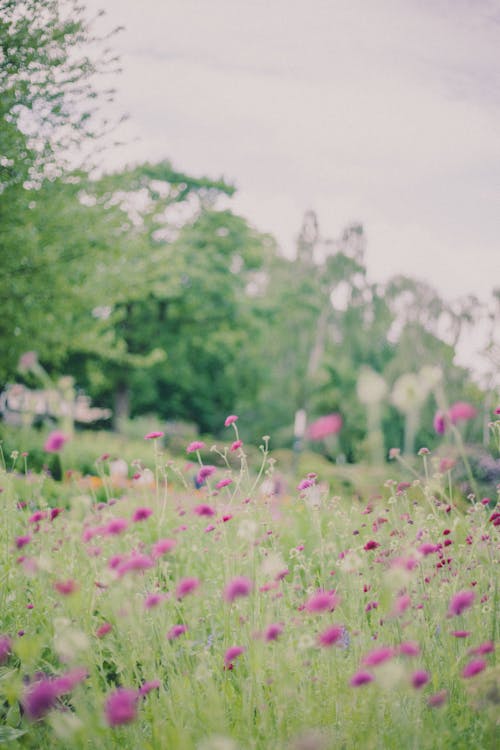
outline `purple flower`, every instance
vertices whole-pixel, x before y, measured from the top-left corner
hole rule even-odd
[[[0,666],[6,662],[11,651],[11,639],[6,635],[0,635]]]
[[[167,634],[167,639],[172,640],[176,639],[183,634],[187,632],[188,628],[185,624],[179,624],[171,627]]]
[[[124,531],[128,527],[128,523],[126,519],[118,517],[111,520],[104,526],[102,530],[105,535],[118,535]]]
[[[204,448],[205,447],[205,443],[201,441],[192,441],[187,447],[185,452],[190,453],[198,451]]]
[[[371,651],[362,659],[362,663],[366,666],[376,666],[387,661],[393,657],[395,653],[394,649],[391,647],[381,647]]]
[[[152,554],[153,558],[157,558],[171,551],[176,545],[176,540],[167,538],[158,540],[153,546],[152,549]]]
[[[53,681],[46,677],[44,677],[32,683],[25,690],[22,700],[22,704],[25,712],[28,718],[33,721],[41,718],[53,708],[57,699],[57,693]]]
[[[152,509],[148,507],[138,507],[135,511],[132,517],[133,522],[139,522],[145,520],[150,517],[153,513]]]
[[[412,684],[415,689],[419,689],[425,685],[429,681],[430,677],[426,671],[422,670],[417,670],[412,674],[411,681]]]
[[[435,432],[440,435],[444,434],[446,430],[446,418],[445,414],[441,411],[437,411],[434,417],[433,424]]]
[[[130,557],[120,562],[116,568],[117,572],[120,577],[131,571],[142,571],[152,567],[154,563],[153,559],[147,555],[139,554],[134,554]]]
[[[229,581],[224,590],[224,599],[231,604],[236,598],[241,597],[248,596],[252,589],[252,581],[244,576],[234,577],[231,581]]]
[[[274,623],[269,625],[266,629],[264,633],[264,639],[268,642],[277,640],[280,635],[282,634],[284,627],[282,623]]]
[[[484,670],[487,666],[487,662],[483,659],[475,659],[467,663],[462,672],[462,678],[470,678],[478,674]]]
[[[321,633],[319,634],[318,639],[319,644],[324,647],[330,647],[340,641],[344,633],[344,628],[341,626],[331,626]]]
[[[327,611],[333,611],[338,604],[340,600],[334,591],[326,591],[320,590],[309,598],[305,604],[305,608],[308,612],[317,613]]]
[[[201,486],[205,481],[209,477],[215,473],[216,467],[211,465],[207,465],[201,467],[197,474],[196,481],[197,485]]]
[[[62,432],[57,430],[50,433],[47,438],[44,445],[44,449],[46,452],[55,453],[59,452],[67,441],[69,440],[69,437]]]
[[[226,650],[224,658],[224,662],[227,669],[232,669],[233,665],[233,661],[241,655],[245,650],[245,648],[240,646],[232,646]]]
[[[176,591],[176,595],[178,598],[182,598],[187,595],[194,592],[200,585],[199,579],[194,577],[188,577],[180,580],[177,586]]]
[[[372,682],[374,678],[373,675],[368,672],[364,671],[359,671],[354,674],[349,683],[352,687],[356,687],[364,685]]]
[[[194,509],[194,513],[199,516],[205,516],[210,517],[215,515],[215,510],[210,505],[206,504],[199,504]]]
[[[221,489],[231,484],[234,481],[230,478],[225,478],[221,480],[216,484],[216,489]]]
[[[471,606],[476,596],[472,590],[463,590],[456,593],[452,598],[449,605],[448,612],[448,617],[459,615]]]
[[[119,688],[109,694],[106,700],[104,712],[106,721],[109,726],[113,727],[129,723],[135,720],[137,713],[137,703],[139,695],[138,691],[125,688]]]

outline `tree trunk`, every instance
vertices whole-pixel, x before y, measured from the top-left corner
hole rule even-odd
[[[130,417],[130,389],[128,384],[124,382],[120,382],[117,386],[115,391],[114,398],[113,429],[118,433],[122,432],[124,424]]]

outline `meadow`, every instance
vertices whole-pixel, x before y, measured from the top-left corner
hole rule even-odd
[[[267,437],[251,453],[239,438],[237,417],[226,419],[229,441],[222,449],[191,442],[182,461],[164,460],[161,432],[148,433],[138,460],[120,480],[110,469],[110,455],[96,456],[96,477],[87,483],[66,473],[66,481],[52,484],[43,472],[28,474],[14,470],[30,458],[17,453],[7,458],[1,475],[0,744],[10,748],[241,750],[328,750],[332,748],[496,748],[499,739],[500,669],[495,660],[498,620],[498,535],[500,520],[495,497],[460,497],[453,486],[450,465],[421,448],[413,475],[396,450],[377,492],[367,497],[333,493],[320,474],[309,473],[290,489],[279,490]],[[56,438],[46,449],[65,453]]]

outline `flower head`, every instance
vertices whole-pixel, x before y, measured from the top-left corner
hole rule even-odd
[[[248,596],[252,589],[252,581],[244,576],[234,577],[231,581],[229,581],[224,590],[224,599],[231,604],[236,598],[241,597]]]
[[[171,627],[167,634],[167,639],[172,640],[176,639],[183,634],[187,632],[188,628],[185,624],[179,624]]]
[[[487,664],[484,659],[474,659],[467,663],[462,672],[462,678],[470,678],[480,673],[486,668]]]
[[[158,540],[153,546],[152,549],[152,557],[157,558],[171,551],[176,545],[176,540],[168,538]]]
[[[415,689],[419,689],[429,682],[430,677],[428,673],[423,670],[417,670],[412,674],[411,681],[412,684]]]
[[[147,433],[144,437],[144,439],[149,440],[158,439],[163,437],[164,436],[164,432],[160,431],[153,431],[149,433]]]
[[[205,481],[208,478],[214,474],[216,470],[216,467],[212,465],[207,465],[200,468],[196,477],[196,481],[197,485],[201,486]]]
[[[342,639],[344,632],[344,628],[341,626],[333,626],[326,629],[326,630],[319,634],[318,639],[319,645],[326,647],[330,647],[335,644]]]
[[[370,683],[375,679],[371,673],[364,671],[359,671],[353,675],[350,681],[350,686],[355,687],[361,686]]]
[[[224,426],[226,427],[230,426],[238,420],[238,416],[234,415],[230,415],[225,419]]]
[[[190,453],[198,451],[204,448],[205,447],[205,443],[201,441],[192,441],[187,447],[185,452]]]
[[[176,595],[178,598],[182,598],[187,595],[194,592],[200,585],[199,579],[194,577],[188,577],[180,580],[177,586],[176,591]]]
[[[138,691],[125,688],[118,688],[107,696],[104,712],[106,721],[109,726],[113,727],[129,723],[135,720],[137,713],[137,703],[139,695]]]
[[[245,648],[240,646],[232,646],[226,650],[224,658],[224,662],[227,669],[231,669],[233,665],[234,660],[244,653]]]
[[[277,640],[280,635],[282,634],[284,627],[282,623],[273,623],[268,626],[264,632],[264,639],[269,642]]]
[[[320,590],[309,598],[306,603],[305,606],[306,611],[313,613],[317,613],[327,611],[333,611],[338,604],[340,600],[336,593],[333,591],[326,591]]]
[[[393,657],[395,653],[394,649],[391,647],[381,647],[371,651],[362,659],[362,663],[366,666],[376,666],[383,663],[387,661]]]
[[[0,666],[6,662],[11,651],[11,639],[6,635],[0,635]]]
[[[145,520],[151,516],[153,512],[152,508],[146,507],[140,507],[135,510],[132,518],[133,522],[139,522]]]
[[[449,604],[448,613],[448,617],[459,615],[471,606],[476,596],[472,590],[463,590],[456,593],[452,598]]]
[[[56,453],[60,451],[64,445],[69,439],[67,435],[60,431],[56,430],[51,432],[48,436],[44,444],[44,451],[51,453]]]

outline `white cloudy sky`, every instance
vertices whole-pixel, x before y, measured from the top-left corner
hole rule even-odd
[[[170,158],[176,167],[196,175],[223,176],[239,188],[233,205],[259,228],[274,233],[285,252],[291,252],[304,209],[316,209],[324,235],[336,236],[351,219],[363,222],[368,236],[367,264],[372,277],[382,280],[398,272],[426,278],[447,298],[470,292],[485,298],[500,278],[500,0],[86,0],[90,11],[103,7],[108,14],[103,26],[124,25],[125,29],[112,43],[122,58],[123,73],[117,80],[116,108],[131,115],[123,133],[129,144],[105,156],[109,168],[146,159]]]

